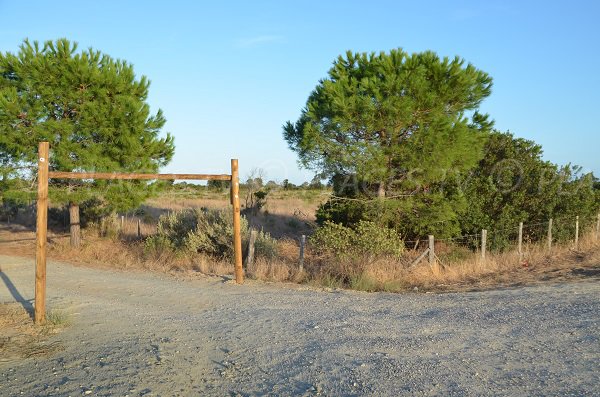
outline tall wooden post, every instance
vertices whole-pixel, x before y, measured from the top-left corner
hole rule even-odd
[[[235,276],[237,284],[243,284],[242,252],[241,241],[240,210],[239,187],[239,178],[238,159],[231,159],[231,200],[233,207],[233,231],[234,237],[233,241],[234,247],[234,256]]]
[[[547,244],[549,254],[551,252],[552,244],[552,234],[553,218],[549,219],[548,225]]]
[[[596,239],[597,241],[600,240],[600,214],[599,212],[597,216],[596,231]]]
[[[43,324],[45,320],[46,276],[46,253],[47,231],[48,195],[48,184],[49,142],[40,142],[38,150],[38,192],[37,196],[36,245],[36,260],[35,293],[34,320],[36,324]]]
[[[486,254],[487,236],[487,230],[485,229],[484,228],[481,232],[481,261],[482,265],[485,265]]]
[[[519,224],[518,235],[518,250],[519,260],[519,264],[521,264],[523,257],[522,245],[523,233],[523,222],[520,222]]]
[[[575,249],[578,249],[579,231],[579,216],[576,216],[575,233]]]

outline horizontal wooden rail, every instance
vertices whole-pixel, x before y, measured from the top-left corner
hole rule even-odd
[[[155,174],[133,173],[112,173],[90,172],[63,172],[51,171],[47,174],[49,178],[62,179],[88,179],[135,180],[133,179],[142,180],[216,180],[231,181],[231,175],[227,174]]]

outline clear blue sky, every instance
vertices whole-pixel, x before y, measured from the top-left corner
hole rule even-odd
[[[459,55],[494,77],[494,91],[481,108],[496,120],[496,127],[542,144],[546,159],[560,164],[571,162],[600,174],[599,150],[600,146],[600,2],[594,1],[333,1],[241,1],[237,2],[169,1],[28,1],[0,0],[0,51],[15,51],[24,38],[41,41],[63,37],[133,63],[137,74],[147,76],[151,79],[150,102],[154,110],[162,107],[168,120],[166,129],[176,137],[176,156],[166,171],[205,172],[227,172],[231,157],[239,157],[242,177],[253,167],[265,168],[268,179],[298,182],[310,179],[313,172],[299,170],[293,153],[282,139],[281,126],[287,120],[296,120],[310,92],[326,73],[335,57],[349,49],[357,51],[377,51],[400,47],[410,52],[432,50],[443,56]]]

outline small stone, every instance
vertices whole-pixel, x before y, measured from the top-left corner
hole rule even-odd
[[[89,395],[93,392],[90,390],[85,390],[84,393],[84,395]]]

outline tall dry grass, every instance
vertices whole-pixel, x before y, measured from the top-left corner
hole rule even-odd
[[[585,269],[593,275],[600,266],[600,243],[593,233],[586,233],[580,240],[577,250],[571,242],[555,245],[550,253],[544,244],[525,244],[522,261],[515,249],[500,253],[488,252],[483,262],[479,252],[466,251],[460,247],[446,246],[438,251],[448,253],[458,249],[460,255],[440,254],[443,258],[431,267],[426,258],[416,266],[410,264],[421,252],[408,250],[402,258],[358,258],[336,259],[317,255],[310,245],[306,247],[303,270],[298,267],[299,244],[297,240],[289,238],[278,240],[278,256],[270,259],[258,257],[245,269],[247,278],[272,282],[302,283],[320,287],[353,289],[367,291],[386,291],[395,292],[415,289],[440,291],[488,288],[499,286],[527,284],[550,279],[562,280],[571,278],[577,269]],[[50,246],[50,257],[76,263],[121,269],[129,269],[173,273],[190,272],[226,276],[234,274],[231,260],[220,259],[201,254],[180,254],[165,251],[149,253],[144,247],[143,241],[124,241],[118,238],[110,239],[92,236],[86,236],[84,245],[78,249],[70,248],[68,238],[56,239]],[[446,260],[454,257],[463,259]]]
[[[344,259],[320,256],[308,245],[305,251],[304,267],[301,271],[298,264],[299,234],[309,234],[302,223],[314,220],[314,211],[324,197],[312,193],[304,197],[289,197],[288,192],[281,192],[269,199],[266,210],[254,219],[254,226],[267,231],[279,228],[277,248],[278,254],[274,259],[258,258],[245,271],[249,278],[268,281],[304,283],[324,287],[347,288],[369,291],[400,291],[417,288],[421,290],[449,290],[492,287],[499,285],[530,283],[546,279],[568,279],[578,268],[593,269],[587,273],[593,274],[600,264],[600,244],[593,231],[584,232],[576,249],[572,241],[554,245],[550,253],[544,243],[525,243],[523,257],[520,261],[515,246],[505,252],[488,252],[484,263],[479,254],[463,247],[443,243],[436,244],[436,252],[441,260],[431,267],[426,258],[416,266],[410,265],[424,248],[408,249],[400,259],[386,258],[358,258]],[[219,275],[232,275],[233,267],[231,261],[215,258],[201,254],[180,254],[168,251],[148,252],[144,245],[144,238],[157,232],[155,220],[162,214],[191,207],[224,208],[229,206],[227,194],[217,193],[201,197],[176,197],[162,196],[149,202],[140,214],[126,217],[123,229],[119,229],[111,236],[99,237],[101,230],[91,228],[84,230],[84,245],[78,249],[70,248],[68,237],[55,237],[51,239],[49,254],[51,258],[82,264],[121,269],[132,269],[162,272],[194,272]],[[17,237],[10,253],[27,252],[29,256],[35,252],[34,234],[23,231],[21,238]],[[137,219],[142,220],[142,238],[137,237]],[[0,229],[0,240],[5,236]],[[117,218],[117,228],[121,222]]]

